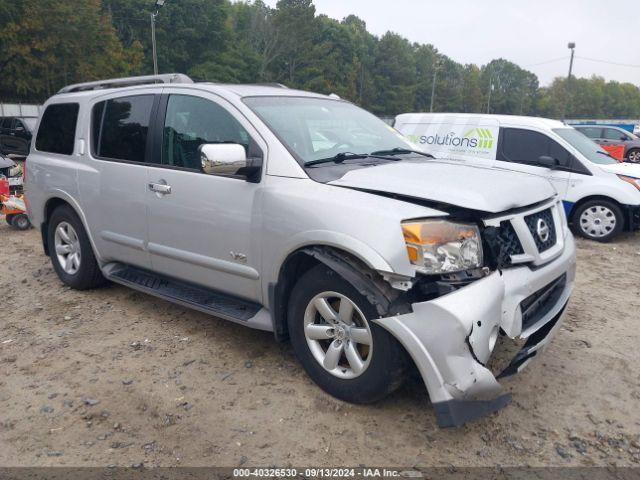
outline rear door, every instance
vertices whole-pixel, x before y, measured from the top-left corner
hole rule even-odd
[[[79,169],[79,186],[88,223],[101,258],[107,262],[116,261],[150,269],[150,260],[147,248],[148,235],[147,222],[147,190],[149,165],[152,161],[150,127],[160,96],[154,92],[141,90],[129,95],[112,95],[93,104],[90,112],[91,120],[90,132],[84,140],[90,144],[85,168]]]
[[[501,127],[497,150],[497,157],[496,166],[512,170],[543,176],[551,182],[562,198],[566,196],[570,183],[572,164],[577,161],[569,151],[545,133],[528,129]],[[541,164],[540,156],[547,156],[556,159],[560,168],[553,170]]]
[[[185,91],[177,88],[165,88],[158,118],[158,131],[161,140],[156,143],[156,165],[150,168],[150,184],[165,185],[171,189],[164,193],[147,190],[149,210],[149,248],[153,270],[164,274],[258,302],[262,302],[259,278],[260,252],[259,223],[257,202],[260,185],[229,175],[204,174],[198,148],[204,143],[234,143],[243,145],[249,156],[262,156],[267,146],[246,119],[229,103],[215,95],[204,92]]]

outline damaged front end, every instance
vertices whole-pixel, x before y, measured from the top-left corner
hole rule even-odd
[[[441,276],[437,279],[421,277],[403,297],[411,302],[409,310],[374,320],[394,335],[403,345],[414,361],[427,387],[440,427],[457,426],[500,409],[508,403],[510,396],[504,393],[497,379],[518,372],[548,343],[558,329],[572,290],[575,276],[575,247],[558,200],[553,200],[528,209],[482,219],[484,248],[489,254],[484,268],[462,273]],[[525,344],[503,371],[494,374],[488,366],[500,335]]]

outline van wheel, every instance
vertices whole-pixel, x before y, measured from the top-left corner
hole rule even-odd
[[[63,283],[75,289],[84,290],[98,287],[106,282],[100,270],[92,250],[90,242],[81,221],[73,209],[68,206],[61,206],[54,210],[48,225],[48,241],[50,256],[55,271]]]
[[[627,154],[627,161],[631,163],[640,163],[640,149],[631,149]]]
[[[288,328],[294,351],[309,376],[326,392],[344,401],[356,403],[370,403],[383,398],[395,390],[403,383],[407,358],[403,348],[389,332],[369,320],[379,317],[374,306],[350,284],[333,271],[323,265],[319,265],[306,272],[294,287],[290,298],[288,310]]]
[[[27,215],[25,214],[17,214],[12,218],[11,223],[11,225],[15,228],[19,230],[26,230],[30,228],[31,224]]]
[[[609,242],[614,238],[622,231],[624,224],[624,218],[621,209],[614,203],[610,201],[597,199],[586,202],[576,209],[572,216],[572,222],[578,234],[585,238],[601,242]]]

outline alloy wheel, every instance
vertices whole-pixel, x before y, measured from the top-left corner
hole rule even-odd
[[[74,228],[68,222],[61,222],[56,228],[54,236],[54,246],[57,259],[64,272],[70,275],[76,274],[80,268],[81,260],[81,249],[78,236]]]
[[[334,292],[323,292],[311,299],[305,311],[304,320],[304,334],[309,348],[314,358],[326,371],[339,378],[348,379],[354,378],[362,374],[367,368],[371,360],[373,338],[367,320],[356,304],[344,295]]]

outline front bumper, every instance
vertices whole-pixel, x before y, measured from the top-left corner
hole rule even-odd
[[[425,383],[440,426],[457,426],[506,406],[510,397],[503,394],[501,386],[491,371],[485,366],[490,358],[500,329],[511,339],[520,338],[528,341],[501,376],[505,376],[521,370],[549,342],[561,325],[564,312],[573,288],[576,266],[575,246],[571,234],[567,232],[564,250],[560,256],[543,266],[536,268],[524,266],[497,271],[456,291],[430,301],[412,304],[413,312],[374,320],[390,332],[401,342],[416,364]],[[523,329],[522,303],[560,279],[561,283],[552,296],[539,300],[548,302],[539,318],[528,318]]]

